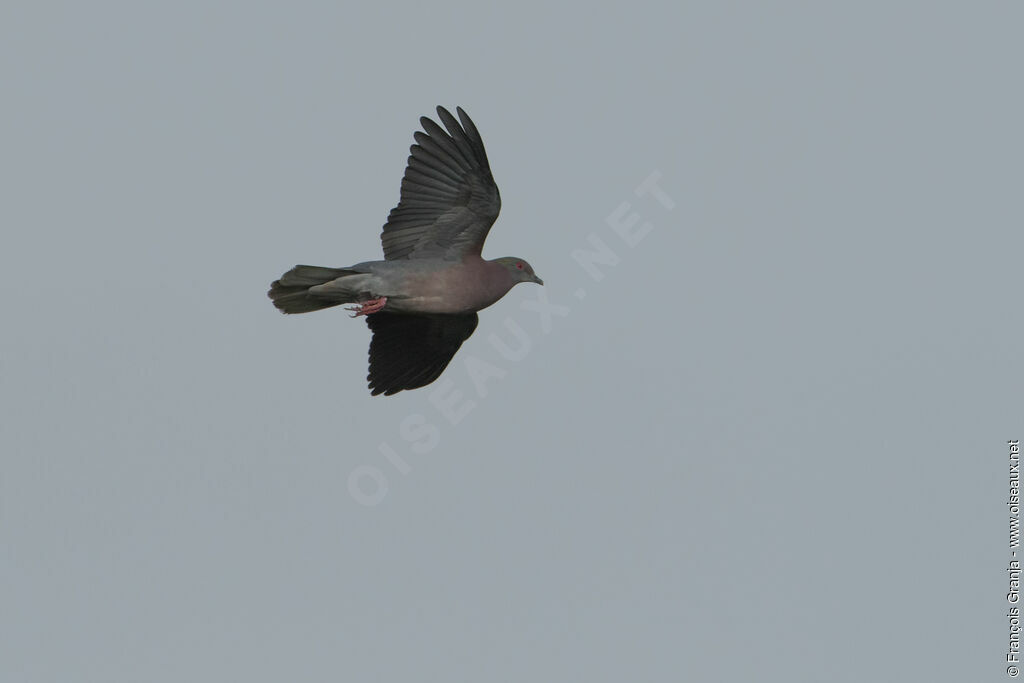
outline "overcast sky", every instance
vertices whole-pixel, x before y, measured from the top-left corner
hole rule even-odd
[[[16,682],[301,681],[983,681],[1006,675],[1008,439],[1021,437],[1022,105],[1020,3],[673,3],[564,9],[545,4],[183,2],[6,3],[0,13],[3,332],[0,345],[0,680]],[[526,257],[547,286],[521,285],[490,309],[437,384],[376,399],[366,390],[367,327],[336,309],[285,318],[265,298],[269,282],[298,262],[337,267],[381,257],[379,230],[394,203],[417,120],[438,105],[465,107],[481,131],[504,203],[483,255]]]

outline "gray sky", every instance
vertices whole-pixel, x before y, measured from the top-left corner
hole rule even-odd
[[[1020,5],[1015,3],[669,3],[613,9],[435,3],[352,8],[340,3],[20,3],[0,9],[0,38],[4,324],[0,352],[0,681],[29,681],[982,681],[1006,677],[1007,439],[1021,437],[1021,180]],[[285,318],[264,297],[269,282],[296,263],[340,266],[380,257],[379,230],[397,194],[413,131],[436,104],[464,106],[481,130],[504,203],[484,255],[527,257],[548,286],[518,287],[490,310],[437,385],[373,400],[365,388],[368,330],[336,310]],[[598,239],[615,254],[597,281],[572,255]],[[635,220],[632,247],[610,226]],[[653,173],[662,194],[635,192]]]

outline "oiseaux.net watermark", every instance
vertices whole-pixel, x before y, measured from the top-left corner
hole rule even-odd
[[[1009,588],[1006,598],[1010,606],[1007,616],[1009,620],[1009,641],[1006,657],[1006,671],[1009,677],[1016,678],[1020,674],[1021,648],[1021,563],[1018,557],[1020,541],[1020,453],[1019,440],[1007,440],[1009,460],[1009,495],[1007,504],[1009,511],[1009,537],[1010,555],[1008,568]]]
[[[554,303],[548,298],[545,288],[532,288],[537,298],[522,302],[520,313],[506,317],[498,333],[488,334],[488,343],[497,356],[490,360],[467,354],[461,362],[472,389],[472,398],[450,376],[441,378],[427,396],[427,401],[440,420],[428,418],[423,412],[409,414],[397,425],[401,448],[392,445],[396,441],[381,441],[375,464],[362,464],[353,468],[348,477],[348,491],[356,502],[365,506],[377,506],[384,500],[390,490],[388,475],[408,476],[414,469],[400,451],[422,456],[434,450],[441,441],[440,421],[454,427],[460,424],[489,393],[493,382],[507,376],[509,365],[519,363],[529,355],[534,346],[534,340],[527,328],[538,329],[546,336],[552,331],[554,319],[569,316],[573,308],[564,302]],[[629,201],[622,201],[605,217],[606,230],[586,235],[587,246],[572,250],[569,256],[594,284],[603,281],[607,270],[620,264],[624,247],[631,250],[649,236],[656,226],[648,218],[674,210],[677,204],[661,185],[662,174],[655,170],[636,186]],[[581,302],[587,295],[587,289],[581,285],[573,291],[573,296]]]

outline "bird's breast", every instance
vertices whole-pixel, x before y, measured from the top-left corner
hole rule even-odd
[[[419,273],[410,276],[406,290],[401,296],[390,297],[386,309],[395,312],[412,313],[457,314],[479,311],[498,301],[510,289],[504,269],[498,266],[498,272],[485,261],[478,263],[464,263],[434,271]]]

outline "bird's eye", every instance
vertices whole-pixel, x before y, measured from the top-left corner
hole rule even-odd
[[[521,263],[517,263],[516,265],[517,269],[523,270],[523,264]]]

